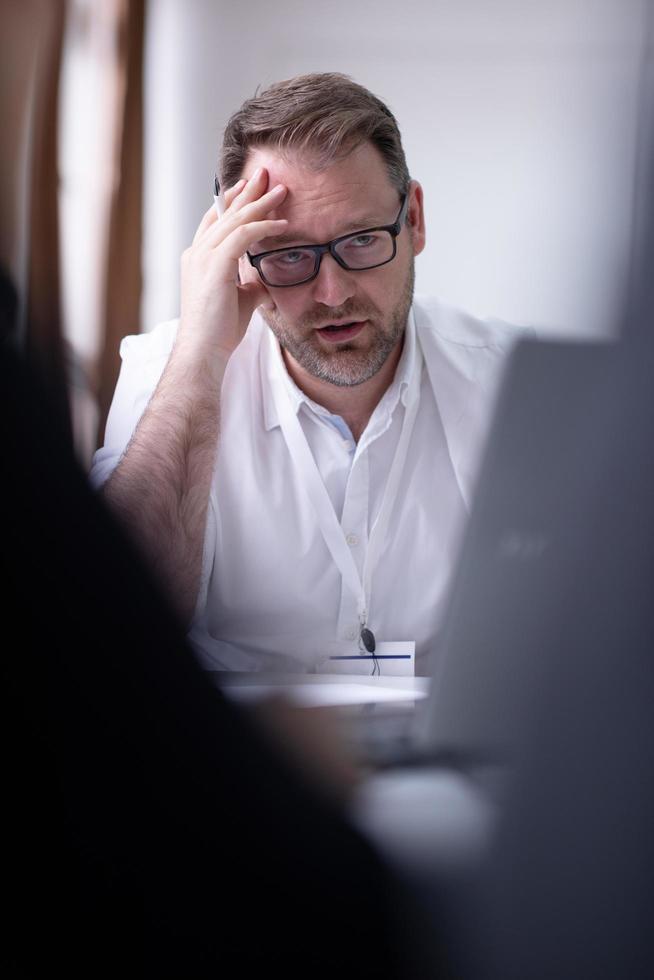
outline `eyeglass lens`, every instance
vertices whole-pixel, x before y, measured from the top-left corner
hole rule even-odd
[[[394,245],[393,235],[386,231],[377,231],[363,234],[353,235],[339,242],[334,249],[347,268],[355,270],[362,270],[383,264],[392,258]],[[261,260],[261,272],[270,285],[291,285],[311,277],[316,269],[320,256],[310,249],[294,248],[270,254]]]

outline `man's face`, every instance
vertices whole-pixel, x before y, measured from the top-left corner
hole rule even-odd
[[[404,224],[397,239],[397,254],[390,263],[371,270],[352,271],[341,268],[330,254],[324,254],[318,275],[313,281],[287,288],[266,287],[270,300],[260,310],[282,347],[287,361],[294,362],[312,376],[339,386],[359,385],[376,374],[402,338],[412,298],[414,281],[414,256],[424,248],[424,226],[421,187],[413,181],[409,193],[408,227]],[[282,182],[290,190],[280,208],[269,216],[289,219],[288,231],[282,240],[272,237],[253,244],[249,251],[254,254],[286,245],[319,244],[359,230],[394,223],[400,207],[400,196],[389,180],[383,159],[371,144],[364,144],[322,173],[313,171],[297,157],[284,160],[271,148],[257,148],[249,153],[243,176],[249,179],[258,167],[265,167],[269,174],[268,188]],[[241,261],[241,278],[248,280],[258,275],[246,259]]]

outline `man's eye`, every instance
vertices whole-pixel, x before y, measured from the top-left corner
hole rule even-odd
[[[369,234],[362,234],[354,237],[348,240],[347,245],[358,248],[368,247],[375,244],[377,236]]]
[[[279,254],[275,259],[282,264],[291,265],[296,264],[307,258],[308,253],[301,251],[290,251]]]

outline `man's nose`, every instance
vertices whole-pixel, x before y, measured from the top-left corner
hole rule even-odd
[[[313,288],[313,299],[318,303],[333,307],[338,307],[355,294],[356,287],[352,273],[342,268],[329,253],[323,255],[318,275],[312,284]]]

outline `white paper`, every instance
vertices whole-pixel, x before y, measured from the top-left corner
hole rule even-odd
[[[407,702],[416,701],[426,697],[426,690],[386,687],[376,684],[352,683],[297,683],[299,684],[231,685],[223,688],[225,695],[237,701],[247,703],[259,701],[274,696],[285,697],[294,703],[309,707],[338,706],[395,702]]]

